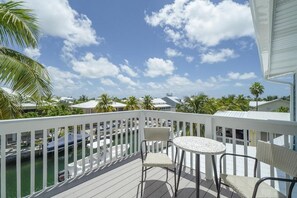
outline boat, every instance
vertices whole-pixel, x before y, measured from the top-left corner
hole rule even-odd
[[[88,143],[87,146],[89,148],[93,147],[91,148],[96,149],[97,149],[98,145],[97,146],[97,141],[94,141],[91,147],[91,143]],[[110,138],[106,138],[105,143],[106,141],[106,146],[108,146],[111,142]],[[99,144],[100,145],[104,145],[104,139],[100,139]]]
[[[117,150],[119,159],[121,156],[121,147],[122,149],[123,147],[123,156],[126,156],[128,150],[130,146],[129,144],[124,144],[123,143],[122,148],[119,144],[117,149],[116,146],[112,146],[111,148],[106,148],[105,153],[103,150],[103,146],[100,146],[101,150],[99,154],[99,160],[98,159],[98,154],[97,152],[90,156],[85,157],[85,172],[86,172],[91,169],[91,164],[92,166],[93,167],[97,167],[98,163],[98,161],[100,166],[104,164],[104,162],[109,162],[110,160],[110,155],[112,155],[112,160],[115,160],[116,150]],[[75,166],[73,161],[72,163],[68,164],[68,178],[73,178],[75,174]],[[77,163],[76,167],[77,173],[76,175],[81,175],[83,172],[83,160],[82,159],[78,160],[77,159]],[[64,181],[64,171],[60,171],[58,176],[59,182]]]
[[[64,150],[65,144],[65,137],[60,137],[62,138],[58,138],[58,150],[61,151],[59,150]],[[74,144],[74,134],[72,133],[68,133],[68,147],[72,147]],[[54,141],[47,143],[47,151],[50,152],[54,152],[55,143],[55,139]],[[82,142],[83,136],[82,138],[82,134],[77,134],[77,143],[78,143]],[[89,134],[85,133],[85,139],[89,138]]]

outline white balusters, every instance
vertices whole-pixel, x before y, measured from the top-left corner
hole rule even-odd
[[[64,130],[65,130],[64,140],[65,144],[64,149],[65,147],[64,154],[64,176],[65,180],[68,180],[68,140],[69,128],[67,125]]]
[[[1,197],[6,197],[6,136],[7,135],[3,134],[1,136]]]
[[[17,197],[21,197],[21,133],[17,133],[17,146],[16,150],[17,149],[16,162],[17,166],[16,164],[17,181]]]
[[[30,177],[30,193],[33,194],[35,190],[35,131],[32,130],[31,133],[31,140],[30,142],[31,146],[30,163],[31,161],[30,166],[31,167],[30,174],[31,172]]]
[[[85,138],[85,133],[86,135],[85,128],[85,124],[80,125],[81,127],[80,133],[82,140],[81,138],[81,142],[82,146],[81,145],[82,151],[82,173],[85,173],[85,167],[86,159],[85,161],[86,157],[85,146],[86,145]]]
[[[47,165],[47,150],[48,152],[47,145],[47,130],[45,129],[43,129],[43,190],[45,190],[47,186],[47,172],[48,174],[47,170],[48,172]]]

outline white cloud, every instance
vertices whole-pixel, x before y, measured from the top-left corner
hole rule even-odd
[[[41,53],[40,54],[40,49],[36,48],[25,48],[24,50],[24,54],[29,57],[33,59],[38,59],[40,57]]]
[[[145,21],[153,27],[159,26],[165,29],[163,30],[175,44],[181,44],[188,45],[189,42],[194,45],[213,46],[218,45],[221,41],[233,39],[246,36],[253,36],[254,33],[250,9],[247,3],[242,4],[232,1],[222,1],[218,3],[214,3],[210,1],[192,0],[175,0],[174,3],[165,5],[164,7],[157,12],[154,12],[150,15],[145,15]]]
[[[187,62],[189,63],[193,62],[194,58],[194,57],[191,56],[187,56],[186,59]]]
[[[71,63],[73,67],[73,70],[77,72],[82,76],[84,76],[88,78],[100,78],[110,76],[114,76],[118,75],[119,71],[119,68],[108,60],[107,58],[103,57],[96,59],[92,53],[88,53],[80,60],[72,60]]]
[[[122,72],[124,72],[130,76],[133,77],[137,77],[138,75],[136,72],[127,65],[126,64],[124,65],[120,65]]]
[[[103,78],[99,81],[104,85],[114,87],[118,86],[110,79],[106,78]]]
[[[188,78],[176,75],[172,76],[167,79],[167,84],[170,86],[182,86],[191,85],[192,83]]]
[[[147,68],[145,71],[144,75],[150,77],[155,78],[153,77],[162,76],[171,75],[175,69],[174,66],[173,62],[170,60],[166,60],[158,58],[149,58],[146,62]]]
[[[235,56],[234,50],[226,48],[227,49],[222,49],[219,51],[211,51],[205,54],[202,54],[201,57],[201,63],[207,63],[211,64],[219,62],[224,62],[231,58],[237,57]]]
[[[87,83],[92,86],[93,86],[93,83],[92,82],[88,80]]]
[[[244,80],[253,79],[257,77],[255,73],[253,72],[244,73],[234,72],[229,72],[227,75],[229,79],[236,80]]]
[[[80,77],[79,76],[68,71],[64,71],[59,69],[59,68],[51,66],[47,66],[49,67],[46,67],[49,73],[53,87],[54,91],[63,94],[61,95],[65,95],[65,93],[70,93],[74,90],[81,88],[82,84],[79,80],[80,80]]]
[[[175,57],[182,56],[184,55],[180,52],[176,50],[171,48],[167,48],[165,52],[168,57]]]
[[[153,89],[163,89],[163,86],[161,84],[153,82],[150,82],[146,84],[148,85],[148,86]]]
[[[117,77],[117,79],[121,82],[129,85],[133,87],[133,86],[137,86],[137,83],[136,83],[128,77],[124,76],[121,74],[120,73]]]
[[[72,50],[76,47],[87,46],[94,44],[98,44],[101,38],[96,35],[96,31],[92,27],[92,23],[90,19],[85,15],[79,13],[70,6],[68,0],[53,0],[49,1],[31,0],[26,0],[26,4],[29,8],[34,10],[34,13],[37,15],[40,27],[43,34],[46,35],[57,37],[64,39],[64,45],[63,50],[66,55],[71,55]]]
[[[233,86],[238,87],[242,87],[244,85],[241,83],[235,83],[235,85]]]
[[[198,90],[199,88],[199,91],[204,91],[210,89],[208,88],[219,89],[220,86],[222,86],[222,84],[217,82],[217,83],[210,82],[208,81],[204,81],[200,79],[199,79],[197,80],[196,81],[196,85]]]
[[[213,76],[212,75],[209,79],[210,82],[217,83],[227,82],[231,80],[227,77],[223,77],[220,75],[219,75],[215,77]]]

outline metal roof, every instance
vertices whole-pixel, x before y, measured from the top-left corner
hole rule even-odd
[[[78,108],[87,109],[91,109],[95,108],[98,103],[98,101],[96,100],[91,100],[83,103],[72,105],[69,107]],[[115,108],[124,108],[126,105],[122,103],[114,102],[113,102],[111,106],[113,106]]]
[[[167,98],[168,98],[174,102],[178,104],[181,104],[181,102],[179,98],[177,97],[171,96],[167,96]]]
[[[286,121],[290,121],[290,113],[275,112],[271,112],[253,111],[219,111],[214,114],[216,116],[230,117],[239,118],[244,118],[262,120],[277,120]]]
[[[253,20],[259,55],[264,77],[268,79],[270,78],[288,74],[292,74],[297,72],[297,9],[297,0],[250,0],[250,4]]]
[[[257,105],[257,101],[250,101],[249,104],[250,107],[256,107]],[[267,101],[258,101],[258,106],[264,105],[265,104],[269,102]]]
[[[152,101],[152,102],[154,105],[159,104],[166,104],[166,101],[162,100],[164,99],[158,98],[154,98]]]
[[[170,105],[166,104],[154,104],[153,106],[156,108],[167,108],[172,107]]]

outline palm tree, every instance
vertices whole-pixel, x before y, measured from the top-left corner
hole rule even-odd
[[[15,95],[7,93],[6,91],[0,88],[0,119],[6,119],[16,117],[20,115],[20,108],[18,99]]]
[[[56,103],[54,96],[52,93],[48,93],[46,94],[40,99],[42,99],[41,103],[42,101],[42,105],[53,105],[51,104]]]
[[[228,97],[223,96],[222,98],[218,99],[218,110],[224,110],[241,111],[247,111],[248,109],[248,100],[242,95],[234,96],[236,95],[228,95]]]
[[[141,106],[142,106],[143,109],[150,110],[154,109],[154,107],[152,101],[153,100],[151,96],[149,95],[145,95]]]
[[[81,102],[86,102],[90,99],[85,95],[81,95],[78,100],[79,104]]]
[[[114,109],[116,108],[112,107],[112,99],[106,94],[102,94],[100,97],[98,104],[96,106],[96,111],[99,112],[111,112],[116,110]]]
[[[0,2],[0,36],[1,40],[0,47],[0,83],[4,85],[12,88],[12,90],[20,94],[32,97],[38,100],[45,94],[51,92],[50,78],[45,67],[36,61],[12,49],[3,46],[15,46],[19,48],[31,47],[33,48],[37,47],[38,30],[37,21],[31,10],[21,8],[23,4],[22,2],[9,1],[5,3]],[[7,119],[16,117],[19,111],[18,104],[14,99],[14,97],[8,97],[4,90],[0,88],[0,119]]]
[[[130,96],[126,102],[126,106],[125,109],[128,110],[137,110],[139,109],[138,102],[136,98],[137,97],[131,96]]]
[[[200,94],[198,95],[189,97],[185,97],[184,102],[185,100],[185,105],[187,106],[187,110],[192,113],[206,113],[206,111],[205,106],[208,100],[208,96],[204,94]]]
[[[264,86],[260,83],[258,82],[256,82],[252,84],[250,88],[250,90],[251,94],[255,96],[256,102],[256,111],[258,111],[258,99],[259,95],[263,94],[264,90]]]

